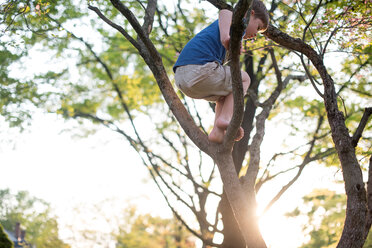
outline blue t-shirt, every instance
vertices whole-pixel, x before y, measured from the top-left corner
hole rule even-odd
[[[226,50],[223,46],[220,40],[220,33],[219,29],[218,20],[216,20],[210,25],[204,29],[188,42],[181,52],[173,68],[174,72],[176,67],[191,64],[202,65],[207,63],[216,61],[221,64],[225,56]]]

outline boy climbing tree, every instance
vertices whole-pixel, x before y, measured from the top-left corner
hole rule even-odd
[[[234,104],[232,90],[232,82],[230,66],[226,65],[226,53],[229,49],[230,37],[230,30],[233,14],[230,10],[224,9],[219,12],[219,18],[210,25],[204,29],[186,44],[179,56],[173,68],[177,87],[186,95],[192,98],[206,100],[216,102],[214,127],[208,137],[210,141],[217,143],[222,143],[224,135],[232,117]],[[253,0],[249,21],[242,39],[250,39],[255,37],[258,32],[263,32],[268,28],[269,18],[268,12],[264,4],[259,0]],[[243,90],[245,95],[250,83],[250,78],[246,71],[241,71]],[[240,127],[235,141],[239,141],[244,135],[243,127]]]

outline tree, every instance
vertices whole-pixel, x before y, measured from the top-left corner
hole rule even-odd
[[[125,226],[120,227],[119,233],[117,235],[117,247],[123,248],[130,247],[136,248],[145,247],[169,247],[180,248],[195,247],[194,243],[190,237],[191,236],[179,222],[175,219],[165,219],[158,217],[154,217],[149,214],[142,215],[138,215],[135,208],[131,208],[126,211],[125,222]]]
[[[366,224],[363,232],[360,224],[357,236],[345,234],[339,247],[347,246],[347,237],[357,237],[369,230],[367,220],[371,217],[364,218],[366,197],[360,170],[352,145],[358,145],[357,156],[369,156],[367,135],[359,142],[363,129],[371,130],[367,124],[370,114],[368,108],[362,118],[361,103],[370,91],[367,83],[355,84],[354,76],[363,75],[369,62],[367,54],[370,48],[361,42],[347,43],[340,34],[348,30],[363,35],[363,25],[370,27],[369,21],[360,17],[369,9],[363,1],[337,3],[333,1],[282,2],[271,1],[272,23],[296,37],[302,31],[302,39],[295,39],[271,25],[265,35],[278,44],[261,40],[260,45],[266,49],[260,51],[246,44],[252,52],[248,52],[244,60],[245,67],[252,79],[250,94],[247,99],[243,124],[246,134],[245,139],[234,145],[233,154],[230,153],[236,128],[240,125],[243,104],[239,84],[239,74],[234,73],[236,108],[236,113],[224,144],[220,146],[208,143],[203,126],[209,126],[208,122],[201,118],[193,102],[180,96],[183,102],[179,101],[170,83],[168,76],[173,60],[170,47],[179,52],[198,27],[196,23],[203,19],[197,14],[192,22],[185,7],[179,2],[173,6],[177,11],[173,11],[150,0],[146,6],[138,2],[127,2],[111,1],[112,5],[98,2],[91,8],[107,23],[119,31],[128,41],[120,40],[120,37],[93,21],[91,30],[98,30],[107,42],[101,52],[91,44],[68,29],[67,19],[87,15],[86,10],[76,10],[68,0],[63,5],[66,11],[57,11],[58,2],[51,5],[43,5],[19,3],[13,10],[21,16],[22,7],[30,6],[30,19],[35,21],[42,16],[45,26],[43,40],[61,55],[70,45],[79,52],[80,59],[77,63],[86,77],[93,78],[85,85],[83,80],[69,85],[70,91],[62,90],[54,99],[62,100],[58,112],[69,118],[92,121],[103,125],[123,135],[140,155],[173,212],[193,234],[200,238],[204,244],[218,246],[213,241],[213,236],[218,232],[225,234],[222,246],[241,247],[245,245],[233,216],[250,213],[251,225],[241,228],[248,244],[256,241],[248,239],[257,237],[263,247],[264,242],[260,237],[255,216],[255,193],[265,184],[289,171],[297,170],[296,175],[274,196],[267,209],[298,179],[307,164],[317,161],[330,165],[340,164],[334,155],[337,150],[340,154],[348,195],[359,194],[355,202],[351,196],[349,204],[357,204],[360,211],[346,215]],[[290,117],[289,125],[297,137],[307,137],[300,146],[276,152],[262,171],[261,145],[264,139],[265,126],[270,120],[283,119],[283,108]],[[153,74],[171,111],[192,141],[218,164],[225,189],[222,195],[214,190],[215,168],[201,152],[198,160],[190,156],[191,147],[172,115],[167,116],[168,112],[161,102],[151,74]],[[342,41],[345,46],[341,51],[350,52],[351,58],[343,66],[345,79],[341,78],[336,95],[335,84],[328,69],[324,65],[324,58],[332,45],[339,49]],[[140,114],[148,114],[148,124],[153,123],[159,134],[143,140],[136,117]],[[236,47],[242,30],[239,19],[249,5],[246,1],[240,1],[236,6],[233,31]],[[346,94],[355,93],[356,105],[344,100],[346,120],[338,109],[337,102],[342,93]],[[192,213],[199,224],[199,230],[194,231],[181,215],[180,204]],[[214,197],[222,200],[218,208],[214,207],[216,221],[209,221],[206,216],[213,211],[205,205]],[[295,90],[301,87],[313,87],[319,94],[318,99],[301,95]],[[279,159],[286,161],[287,156],[300,163],[276,170]],[[32,38],[25,43],[33,45],[38,38],[37,33],[30,31],[24,21],[18,21]],[[43,76],[52,83],[66,76],[64,69],[60,74],[50,73]],[[125,76],[128,61],[134,62],[137,73],[133,76]],[[153,117],[155,108],[161,108],[167,117],[166,122]],[[233,7],[222,1],[208,1],[220,9]],[[333,15],[336,22],[325,23],[315,18],[320,15],[328,19]],[[301,130],[295,117],[302,118],[309,128]],[[239,72],[237,56],[232,53],[234,70]],[[168,145],[167,153],[157,148],[159,144]],[[293,61],[297,55],[300,63],[287,63],[288,58]],[[305,74],[308,80],[300,85],[292,79],[303,81]],[[320,80],[325,87],[324,94],[319,90]],[[346,125],[354,134],[352,140],[347,132]],[[60,30],[58,41],[51,34]],[[223,231],[216,227],[221,220],[224,226]],[[359,247],[363,239],[350,243]],[[346,21],[353,18],[359,18],[355,24]],[[345,231],[352,230],[347,220]],[[237,172],[241,175],[242,186],[238,181]],[[347,149],[340,145],[340,136],[343,144],[347,144]],[[334,146],[328,134],[333,134]],[[354,166],[349,165],[348,159],[352,159]],[[147,102],[138,97],[143,94]],[[261,110],[254,121],[256,111]],[[129,130],[123,120],[133,129]],[[332,129],[326,123],[327,117]],[[144,22],[141,27],[137,20]],[[123,22],[121,14],[127,18]],[[144,60],[152,73],[144,65]],[[196,124],[189,114],[193,114]],[[204,167],[210,168],[207,174]],[[248,193],[248,204],[245,198]],[[238,222],[244,219],[237,217]],[[230,203],[234,210],[230,211]],[[309,44],[319,50],[314,50]],[[12,26],[10,20],[7,25]]]
[[[1,224],[0,225],[0,246],[4,248],[12,248],[14,247],[12,242],[9,239],[9,238],[6,233],[5,233],[3,228]]]
[[[57,222],[55,218],[51,216],[51,210],[49,204],[42,200],[31,196],[26,191],[21,191],[16,194],[12,194],[8,188],[4,190],[0,190],[0,222],[3,227],[8,230],[13,230],[17,222],[21,223],[26,230],[26,234],[25,239],[32,244],[38,247],[43,248],[53,247],[68,248],[69,246],[59,239]]]
[[[78,247],[91,247],[96,246],[105,247],[109,247],[115,244],[118,247],[169,247],[180,248],[195,247],[195,239],[176,218],[165,218],[141,213],[136,206],[131,205],[123,207],[122,203],[119,204],[116,199],[105,199],[97,203],[93,203],[80,204],[69,212],[69,220],[65,221],[66,225],[64,227],[65,233],[64,237],[68,242]],[[67,235],[66,231],[70,232]]]
[[[302,248],[331,247],[336,247],[338,241],[341,235],[343,226],[346,207],[346,198],[344,194],[337,194],[336,192],[325,189],[316,189],[311,194],[304,197],[303,200],[304,206],[298,207],[292,212],[287,215],[291,217],[296,217],[300,215],[305,215],[308,219],[308,223],[303,227],[305,232],[310,235],[310,241],[302,246]],[[372,243],[372,236],[370,232],[363,247],[370,247]],[[319,224],[319,218],[321,219]]]

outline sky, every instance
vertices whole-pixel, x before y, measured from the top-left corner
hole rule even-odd
[[[2,175],[1,180],[1,186],[11,185],[16,188],[23,189],[31,188],[39,195],[47,200],[55,201],[62,200],[78,200],[104,196],[108,197],[121,195],[124,189],[128,196],[135,195],[130,190],[122,187],[131,184],[135,184],[139,181],[141,186],[146,172],[145,167],[141,166],[140,161],[121,138],[108,130],[100,130],[95,135],[85,138],[73,137],[72,133],[62,132],[64,121],[52,114],[41,115],[37,114],[30,131],[21,134],[17,134],[14,143],[4,144],[0,147],[1,164],[5,167],[9,177]],[[132,176],[138,174],[138,178]]]
[[[62,224],[68,225],[72,218],[80,218],[81,220],[73,219],[77,223],[83,220],[86,216],[75,215],[74,208],[88,209],[92,205],[102,202],[112,202],[112,208],[106,214],[117,214],[122,210],[131,205],[136,205],[141,213],[152,213],[152,214],[170,218],[170,213],[155,186],[149,178],[147,171],[134,151],[128,146],[126,142],[113,132],[102,129],[95,134],[86,138],[73,137],[72,132],[60,132],[67,124],[52,114],[40,114],[35,114],[33,123],[29,130],[19,134],[14,130],[9,129],[1,131],[0,154],[0,189],[10,188],[14,192],[22,190],[29,191],[31,195],[45,200],[51,204]],[[86,226],[91,226],[92,222],[85,219]],[[68,231],[64,234],[68,237]],[[90,216],[91,221],[95,218]]]

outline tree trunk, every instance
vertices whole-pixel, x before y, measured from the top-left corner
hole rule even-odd
[[[236,221],[233,217],[233,213],[230,205],[227,199],[225,191],[224,190],[220,203],[220,209],[222,217],[222,222],[224,227],[223,231],[224,239],[221,247],[226,248],[245,248],[245,243]],[[245,110],[243,118],[242,126],[244,130],[244,135],[243,139],[235,143],[232,154],[235,167],[237,175],[238,175],[243,165],[244,159],[248,149],[248,145],[250,138],[250,134],[252,130],[253,126],[253,122],[256,110],[256,107],[254,103],[251,98],[246,98]],[[252,52],[248,52],[246,56],[244,61],[246,70],[249,75],[251,79],[251,83],[249,89],[253,91],[257,94],[258,90],[258,84],[254,72]]]
[[[238,225],[234,217],[234,216],[233,212],[229,203],[225,192],[223,192],[221,200],[219,204],[219,206],[222,217],[223,227],[224,225],[223,232],[224,238],[222,243],[221,248],[245,248],[246,246]]]
[[[342,112],[338,111],[336,94],[334,88],[334,84],[332,78],[327,74],[322,73],[325,91],[324,98],[328,118],[332,133],[332,137],[340,160],[345,184],[345,189],[347,197],[347,202],[346,217],[343,232],[337,248],[362,248],[365,242],[364,235],[364,228],[367,217],[366,193],[361,170],[355,154],[355,149],[352,145],[352,140],[345,125],[345,120]],[[319,67],[325,67],[322,63]]]
[[[255,209],[256,209],[255,199],[254,195],[250,194],[245,194],[236,173],[233,163],[231,152],[226,151],[226,152],[221,151],[216,154],[215,161],[219,168],[224,187],[228,201],[231,205],[234,214],[234,218],[236,219],[238,223],[246,244],[250,248],[266,248],[266,245],[263,239],[257,224],[256,217]]]

